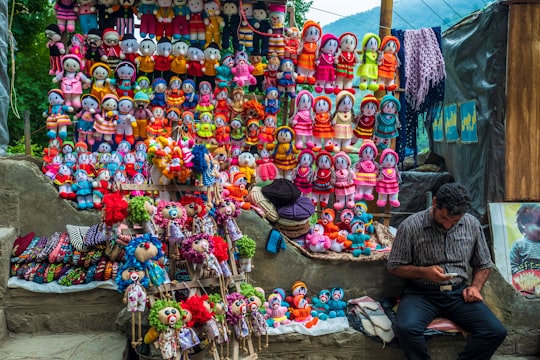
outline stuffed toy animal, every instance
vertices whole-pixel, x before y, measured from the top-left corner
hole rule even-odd
[[[101,57],[101,61],[105,62],[109,65],[111,69],[115,69],[122,59],[123,55],[119,44],[120,40],[120,34],[113,28],[108,28],[103,30],[102,37],[103,42],[102,47],[105,54]]]
[[[53,139],[58,136],[64,140],[67,136],[67,126],[71,125],[71,120],[67,112],[73,112],[74,108],[65,104],[64,95],[61,90],[54,89],[49,91],[48,95],[49,105],[49,109],[42,114],[46,119],[46,126],[48,130],[47,135],[48,139]]]
[[[299,149],[306,147],[311,149],[314,146],[313,141],[313,112],[312,108],[314,99],[312,93],[306,90],[301,90],[295,100],[296,110],[290,121],[291,126],[295,133],[296,137],[296,147]]]
[[[232,46],[235,51],[240,50],[240,47],[238,33],[238,29],[240,25],[240,18],[238,6],[237,2],[233,0],[227,0],[222,3],[222,12],[224,23],[221,35],[222,37],[222,49],[229,49],[232,40]]]
[[[92,184],[85,170],[80,169],[75,171],[74,176],[74,182],[72,186],[72,190],[77,196],[78,209],[82,210],[87,209],[91,209],[94,207],[92,199]]]
[[[155,14],[156,20],[156,37],[158,41],[164,36],[172,39],[173,33],[173,19],[175,15],[173,8],[172,0],[156,0],[158,8]]]
[[[346,317],[345,311],[347,307],[347,303],[343,300],[344,298],[344,290],[340,287],[336,287],[331,289],[331,296],[328,301],[329,309],[329,318],[341,317]]]
[[[54,6],[54,10],[56,17],[58,26],[61,32],[66,31],[70,33],[75,31],[75,23],[77,20],[77,13],[75,12],[76,0],[57,0]]]
[[[124,36],[126,34],[134,34],[134,16],[137,12],[137,8],[134,6],[136,1],[134,0],[122,0],[119,4],[114,6],[116,21],[116,28],[120,36]]]
[[[98,28],[97,15],[97,10],[96,6],[97,4],[97,0],[78,0],[74,8],[74,10],[78,17],[80,26],[82,31],[84,35],[88,34],[89,30]]]
[[[331,242],[329,237],[324,234],[324,227],[320,224],[312,224],[311,232],[306,235],[306,246],[310,251],[318,253],[325,253],[331,246]]]
[[[315,85],[316,81],[315,75],[316,61],[319,50],[319,45],[322,34],[322,29],[320,25],[313,21],[309,20],[304,23],[302,34],[302,38],[301,45],[298,51],[298,58],[297,69],[298,75],[297,82]]]
[[[225,25],[224,19],[220,14],[220,8],[219,1],[215,0],[208,0],[204,5],[205,19],[204,17],[205,33],[205,47],[209,45],[213,42],[217,44],[218,48],[222,47],[221,46],[221,40],[220,31]]]
[[[270,23],[268,17],[268,11],[265,2],[261,1],[257,1],[253,6],[253,26],[255,30],[253,36],[253,50],[252,54],[264,56],[268,55]]]
[[[388,35],[383,38],[380,45],[379,57],[377,61],[378,67],[378,76],[379,90],[384,90],[392,92],[397,88],[397,84],[395,82],[396,69],[401,65],[397,54],[400,49],[400,42],[396,37]]]
[[[235,64],[232,68],[231,71],[233,75],[233,81],[240,87],[247,85],[256,85],[257,81],[252,74],[254,67],[249,62],[248,54],[243,51],[237,51],[235,55]]]
[[[50,66],[49,75],[56,75],[62,71],[62,67],[61,62],[62,57],[66,52],[64,44],[62,41],[62,32],[59,27],[55,24],[49,24],[45,30],[45,36],[47,37],[48,41],[46,46],[49,50],[50,58]]]
[[[319,293],[317,297],[311,297],[312,308],[311,315],[318,318],[323,321],[328,319],[329,309],[328,300],[329,302],[331,294],[329,289],[322,289]]]
[[[285,92],[290,99],[297,97],[296,96],[296,84],[297,74],[294,70],[294,63],[289,59],[281,59],[279,70],[276,75],[277,81],[277,87],[281,97]]]
[[[67,54],[62,59],[62,72],[59,72],[53,79],[53,83],[60,83],[60,88],[65,97],[65,106],[72,106],[77,109],[81,107],[80,98],[83,92],[83,88],[86,89],[90,87],[91,81],[81,70],[82,65],[81,60],[78,56],[71,54]]]
[[[291,59],[296,66],[298,59],[298,52],[300,48],[302,36],[301,31],[297,27],[293,26],[288,28],[284,30],[284,38],[285,42],[284,53],[284,58]]]
[[[352,125],[354,118],[354,112],[355,96],[347,90],[342,90],[336,97],[336,108],[332,116],[332,123],[334,130],[334,151],[338,152],[342,150],[349,153],[355,149],[351,146],[353,135]]]
[[[107,142],[112,143],[112,136],[116,131],[116,126],[118,118],[118,98],[114,95],[110,94],[104,96],[102,100],[101,107],[102,112],[96,116],[96,120],[94,123],[94,129],[95,131],[94,136],[95,140],[99,142],[103,140]]]
[[[284,34],[285,28],[284,29],[286,7],[285,5],[277,4],[272,3],[268,5],[270,28],[269,33],[273,35],[269,39],[269,54],[275,53],[280,58],[284,56],[285,48]]]
[[[141,0],[137,7],[137,16],[140,20],[140,35],[143,39],[148,35],[151,39],[155,37],[156,31],[156,19],[155,15],[158,8],[155,0]]]
[[[135,60],[138,55],[138,40],[130,33],[125,33],[122,37],[119,43],[121,50],[121,56],[124,60],[129,62],[135,66]]]
[[[376,184],[379,168],[375,160],[378,154],[378,150],[373,141],[366,139],[361,145],[358,153],[359,159],[355,166],[356,174],[354,182],[355,186],[355,191],[354,200],[360,200],[364,199],[370,201],[374,199],[373,190]]]
[[[153,80],[154,66],[155,61],[154,54],[156,53],[157,47],[156,43],[152,39],[146,38],[139,42],[139,51],[140,55],[135,58],[135,63],[138,69],[137,74],[138,77],[144,76],[148,77],[151,81]]]
[[[111,69],[106,63],[98,61],[100,62],[95,62],[89,70],[91,78],[91,94],[95,96],[100,102],[105,95],[112,94],[116,93],[115,87],[110,78],[113,74]]]
[[[320,205],[321,209],[325,209],[328,205],[330,196],[334,191],[333,183],[335,183],[335,179],[333,159],[332,155],[326,151],[320,151],[315,158],[315,165],[316,167],[313,180],[312,197],[312,201],[315,206]]]
[[[294,183],[304,196],[311,197],[312,187],[313,189],[312,181],[314,176],[313,165],[315,161],[315,155],[313,151],[309,149],[303,149],[298,156],[298,165],[295,170]]]
[[[172,34],[174,40],[180,40],[189,41],[189,29],[188,16],[190,13],[189,7],[187,5],[187,0],[173,0],[173,4],[174,18],[172,24]]]
[[[336,57],[339,45],[339,40],[334,34],[324,34],[321,39],[320,50],[316,62],[316,67],[314,76],[315,78],[315,85],[314,90],[318,93],[323,92],[327,94],[332,94],[334,90],[336,75],[336,71],[335,67]]]
[[[376,116],[376,121],[373,134],[375,143],[380,150],[383,150],[387,148],[390,140],[398,136],[398,129],[401,127],[399,119],[400,104],[399,100],[392,95],[385,95],[380,102],[380,111]]]
[[[163,78],[167,83],[171,76],[170,65],[173,58],[171,54],[172,44],[168,37],[161,37],[157,43],[156,52],[154,56],[154,79],[159,78]]]
[[[182,320],[184,313],[180,306],[176,301],[169,299],[159,299],[152,305],[148,317],[150,325],[159,332],[159,337],[154,343],[155,347],[160,349],[162,358],[168,360],[179,359],[179,335],[184,322]]]
[[[336,85],[333,93],[337,95],[343,90],[347,90],[354,95],[355,91],[352,87],[352,82],[354,75],[354,68],[358,61],[357,56],[355,52],[358,44],[357,36],[352,33],[346,32],[339,37],[339,45],[338,54],[335,60],[336,66]]]
[[[335,210],[339,211],[345,207],[350,208],[354,207],[353,195],[355,194],[355,186],[354,182],[355,178],[355,172],[351,168],[351,159],[345,152],[341,151],[334,155],[335,182],[334,187],[335,201],[333,206]]]
[[[401,180],[401,176],[397,165],[399,161],[399,157],[397,153],[391,149],[387,148],[381,154],[381,167],[375,188],[378,194],[377,206],[382,207],[386,206],[387,201],[389,201],[391,207],[399,207],[400,203],[398,199],[399,189],[399,183]]]
[[[375,96],[367,94],[362,100],[360,106],[360,113],[356,116],[355,121],[355,127],[353,131],[354,138],[353,145],[355,144],[358,139],[371,139],[373,135],[373,130],[375,125],[376,115],[379,109],[379,102]]]
[[[333,151],[334,146],[333,144],[334,132],[332,124],[330,111],[332,106],[331,101],[328,96],[318,96],[313,100],[314,114],[313,137],[313,146],[312,150],[317,152],[321,150]]]
[[[98,29],[114,28],[116,25],[116,14],[114,8],[117,2],[116,0],[98,0],[97,8],[98,10]]]
[[[363,38],[361,43],[362,51],[361,49],[362,59],[357,71],[357,75],[360,76],[360,84],[359,86],[360,90],[368,90],[375,91],[379,89],[379,85],[377,84],[378,72],[378,53],[380,41],[380,37],[378,35],[371,33],[366,33]]]
[[[369,242],[370,236],[365,233],[365,223],[362,219],[358,218],[354,218],[351,222],[351,233],[347,237],[348,240],[353,241],[349,249],[352,253],[354,257],[358,257],[362,255],[368,256],[371,255],[371,248],[365,245]]]
[[[336,238],[338,234],[339,229],[335,222],[336,217],[334,209],[325,208],[322,212],[318,223],[322,225],[324,229],[324,234],[328,236],[331,240]]]
[[[273,154],[273,159],[276,166],[280,171],[280,177],[292,180],[293,172],[297,165],[297,160],[296,155],[298,152],[294,144],[295,136],[294,130],[287,126],[283,126],[276,129],[276,140],[277,144],[274,149]]]

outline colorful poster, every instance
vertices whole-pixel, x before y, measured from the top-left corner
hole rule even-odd
[[[443,116],[442,107],[438,106],[433,110],[435,115],[434,116],[432,125],[433,137],[433,141],[436,142],[443,142],[444,140]]]
[[[523,295],[530,297],[540,297],[540,203],[489,203],[489,216],[494,247],[495,263],[501,274],[515,289]]]
[[[459,104],[459,110],[461,122],[461,141],[464,143],[478,143],[477,125],[476,101],[471,101],[469,102]]]
[[[459,136],[457,126],[457,104],[452,104],[444,107],[444,121],[446,141],[449,142],[456,142],[459,140]]]

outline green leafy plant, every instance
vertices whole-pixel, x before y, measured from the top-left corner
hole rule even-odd
[[[256,241],[246,235],[243,235],[240,239],[235,242],[236,247],[238,251],[240,257],[245,258],[251,258],[254,256],[256,249]]]
[[[12,155],[25,154],[26,152],[25,142],[25,138],[23,135],[20,139],[15,141],[13,145],[8,146],[7,153]],[[43,148],[40,144],[32,143],[31,146],[31,155],[34,156],[40,156],[43,150]]]

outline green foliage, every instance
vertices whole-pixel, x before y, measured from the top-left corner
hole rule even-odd
[[[300,30],[307,19],[306,18],[306,14],[311,6],[313,2],[312,0],[293,0],[289,1],[288,5],[294,7],[295,11],[295,21],[296,25]]]
[[[26,154],[25,139],[24,135],[21,138],[15,141],[13,145],[8,146],[7,153],[11,155],[22,154]],[[34,156],[40,156],[43,150],[43,146],[39,145],[41,144],[34,143],[32,144],[31,145],[31,155]]]
[[[53,88],[52,77],[48,75],[49,67],[49,52],[46,46],[47,40],[44,33],[45,28],[51,23],[55,22],[51,2],[39,0],[16,0],[13,7],[13,0],[9,0],[9,10],[12,17],[11,30],[15,42],[15,46],[8,55],[8,73],[14,80],[16,102],[12,105],[17,107],[21,119],[17,118],[10,108],[8,116],[8,126],[12,145],[16,145],[23,138],[24,124],[22,117],[25,110],[29,111],[31,124],[32,138],[32,143],[43,145],[47,144],[46,133],[44,128],[45,122],[42,115],[43,111],[47,109],[47,92]],[[12,54],[16,65],[13,70]],[[43,130],[37,132],[38,128]]]

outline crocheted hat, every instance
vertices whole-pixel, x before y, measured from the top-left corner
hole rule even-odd
[[[337,158],[342,157],[344,157],[347,161],[347,167],[350,167],[351,165],[351,160],[347,153],[344,152],[344,151],[340,151],[334,155],[333,160],[334,158],[334,163],[336,162]]]
[[[300,197],[301,193],[295,184],[287,179],[281,178],[275,180],[270,184],[262,188],[262,192],[266,198],[267,198],[278,208],[294,202]]]
[[[366,147],[370,147],[374,152],[374,158],[376,158],[378,154],[378,150],[376,146],[372,140],[368,139],[364,139],[359,149],[358,154],[360,158],[362,157],[362,153]]]
[[[350,91],[346,90],[341,90],[337,95],[335,101],[336,106],[342,101],[345,96],[347,96],[351,98],[353,105],[355,101],[355,97]]]
[[[315,158],[315,163],[317,164],[320,158],[324,156],[328,157],[330,160],[332,166],[333,164],[333,159],[332,154],[327,151],[320,151],[317,155],[316,160]]]
[[[381,162],[381,164],[386,156],[386,155],[390,154],[394,156],[396,160],[396,163],[399,162],[399,155],[393,150],[389,148],[387,148],[382,151],[380,159]]]
[[[299,238],[305,235],[309,232],[310,228],[310,226],[309,221],[305,221],[303,225],[298,225],[290,227],[286,226],[284,226],[278,223],[274,224],[274,227],[279,230],[282,234],[290,239],[294,239]]]
[[[295,99],[295,105],[298,109],[299,105],[299,102],[302,98],[303,95],[307,95],[310,99],[312,105],[313,103],[314,98],[310,91],[306,90],[301,90],[297,95],[297,96]]]
[[[358,39],[356,35],[354,33],[350,32],[346,32],[342,34],[341,34],[338,40],[341,45],[341,43],[343,38],[348,35],[353,37],[357,45],[358,43]]]
[[[315,27],[319,30],[319,34],[322,34],[322,29],[320,25],[319,24],[312,20],[307,20],[304,24],[302,32],[302,38],[306,37],[305,36],[305,32],[309,29],[308,28],[312,26]]]
[[[331,34],[324,34],[321,39],[321,48],[324,47],[324,46],[327,42],[331,40],[335,40],[335,41],[339,42],[339,40],[335,35]]]
[[[14,245],[12,251],[12,256],[18,257],[19,256],[27,249],[29,245],[32,241],[35,235],[34,231],[29,233],[21,237],[19,237],[15,240]]]
[[[96,62],[90,67],[89,74],[92,75],[94,71],[97,67],[102,67],[107,70],[108,74],[108,78],[109,77],[112,75],[112,71],[108,64],[101,62]]]
[[[382,44],[381,43],[380,37],[376,34],[372,33],[366,33],[363,38],[362,40],[361,47],[363,49],[365,48],[366,44],[370,39],[374,37],[377,41],[378,44]]]
[[[278,212],[279,216],[287,219],[294,220],[304,220],[309,218],[315,211],[315,207],[310,199],[304,196],[300,196],[294,203],[283,206],[278,208]]]
[[[379,102],[377,98],[373,95],[371,94],[365,95],[361,102],[360,107],[361,108],[365,105],[369,103],[373,103],[376,104],[377,107],[379,107]]]
[[[388,35],[383,38],[380,45],[380,49],[383,50],[386,45],[389,41],[394,41],[396,45],[396,52],[400,50],[400,43],[398,39],[394,36]]]
[[[382,99],[380,103],[380,108],[382,109],[386,103],[391,102],[392,102],[396,105],[397,111],[398,113],[400,110],[401,106],[399,100],[395,97],[389,94],[390,95],[385,95]]]

